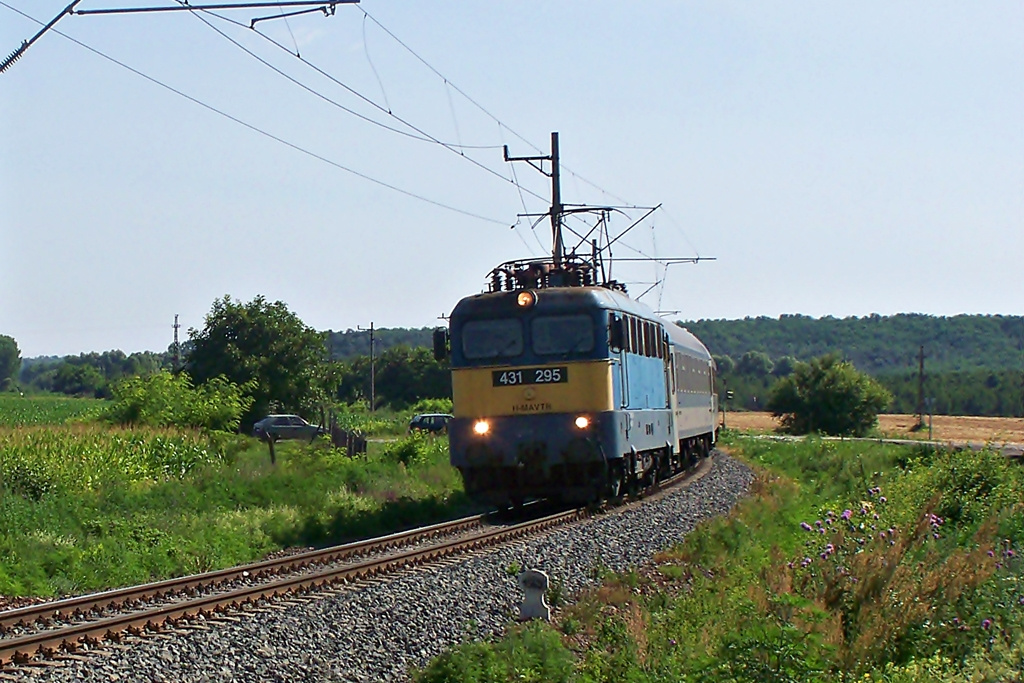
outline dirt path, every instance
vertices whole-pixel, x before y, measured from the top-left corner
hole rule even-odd
[[[1003,418],[960,416],[934,416],[932,422],[933,439],[944,441],[963,441],[1024,443],[1024,418]],[[916,415],[886,414],[879,416],[879,430],[886,437],[895,438],[928,439],[927,418],[925,429],[918,431],[910,431],[917,423]],[[772,432],[779,424],[768,412],[732,412],[727,415],[727,426],[731,429],[761,432]]]

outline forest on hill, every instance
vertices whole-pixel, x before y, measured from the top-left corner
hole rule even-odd
[[[924,345],[927,368],[935,372],[961,372],[983,370],[1021,370],[1024,359],[1024,316],[980,315],[964,315],[941,317],[918,314],[899,314],[892,316],[878,316],[836,318],[828,316],[818,319],[801,315],[783,315],[779,318],[760,317],[737,320],[703,320],[678,322],[699,337],[713,354],[738,359],[748,351],[760,351],[775,359],[785,357],[806,360],[828,353],[838,353],[861,370],[875,376],[917,369],[919,349]]]

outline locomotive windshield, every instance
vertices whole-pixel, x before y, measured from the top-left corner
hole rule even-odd
[[[582,353],[592,351],[595,345],[594,324],[590,316],[579,314],[578,315],[544,316],[535,318],[531,325],[532,350],[539,355],[548,355]]]
[[[467,359],[481,359],[507,357],[514,357],[522,354],[524,347],[523,327],[519,319],[492,319],[490,320],[479,320],[467,322],[462,329],[462,347],[463,353]]]

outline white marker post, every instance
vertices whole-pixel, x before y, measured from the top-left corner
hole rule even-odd
[[[519,621],[525,621],[536,619],[550,620],[550,608],[547,604],[545,599],[549,584],[549,579],[546,573],[535,570],[527,570],[520,573],[517,578],[525,597],[520,609]]]

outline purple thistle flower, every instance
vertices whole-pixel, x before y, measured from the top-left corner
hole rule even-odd
[[[852,515],[852,511],[849,509],[845,509],[841,515],[841,519],[848,521],[851,519]]]
[[[834,552],[835,548],[833,544],[829,543],[825,548],[825,552],[826,552],[830,554]]]
[[[671,646],[675,646],[676,645],[676,641],[675,639],[671,639],[670,638],[669,643]]]
[[[981,623],[982,628],[986,630],[990,628],[992,624],[992,620],[985,618]]]
[[[828,558],[828,554],[826,553],[821,553],[820,557],[824,560]]]
[[[801,522],[800,524],[801,528],[807,531],[811,531],[813,529],[810,525],[805,522]]]
[[[820,519],[815,521],[815,526],[820,527],[822,526],[822,522]]]
[[[933,533],[934,540],[935,539],[939,539],[940,537],[941,536],[937,533]]]
[[[1005,552],[1006,557],[1011,558],[1015,557],[1014,556],[1014,551],[1011,549]]]
[[[994,557],[994,553],[992,550],[988,550],[990,551],[987,551],[987,555],[990,557]]]
[[[819,534],[825,534],[825,529],[823,528],[819,528],[818,530]]]

